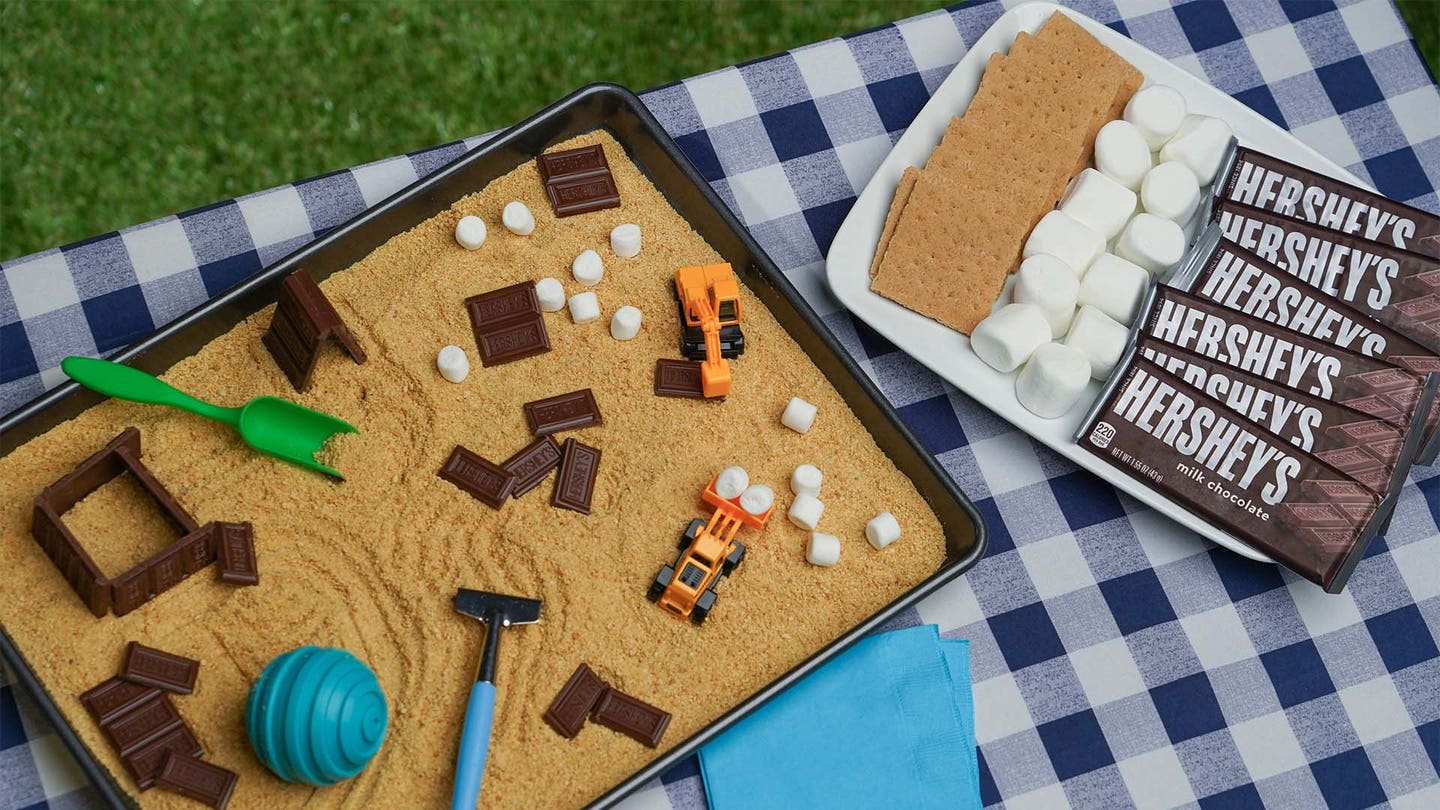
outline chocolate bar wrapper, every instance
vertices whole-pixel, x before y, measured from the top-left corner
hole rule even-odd
[[[1135,479],[1169,497],[1209,523],[1266,554],[1333,594],[1340,592],[1383,521],[1384,500],[1341,471],[1298,448],[1132,351],[1123,371],[1113,376],[1074,437],[1080,446]]]
[[[1233,140],[1212,188],[1214,196],[1300,219],[1326,228],[1431,256],[1440,257],[1440,217],[1359,187],[1239,145]]]
[[[1334,231],[1307,222],[1227,200],[1214,201],[1209,220],[1217,222],[1227,238],[1295,277],[1334,296],[1434,352],[1440,352],[1440,259]]]

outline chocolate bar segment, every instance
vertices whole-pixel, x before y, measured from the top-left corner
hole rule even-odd
[[[450,482],[492,508],[499,509],[509,495],[515,482],[515,476],[505,469],[461,446],[457,445],[439,473],[441,478]]]
[[[150,647],[132,641],[128,644],[120,676],[128,681],[154,687],[178,694],[189,694],[193,692],[199,668],[198,661]]]
[[[153,786],[167,756],[171,754],[193,757],[200,757],[204,752],[193,734],[186,726],[181,725],[127,756],[122,758],[122,762],[135,780],[142,791],[146,790]]]
[[[560,463],[562,454],[560,447],[551,436],[547,435],[538,438],[500,465],[515,477],[515,482],[510,496],[517,499],[539,485]]]
[[[608,684],[585,664],[581,663],[556,696],[543,715],[543,719],[563,737],[573,739],[579,732],[596,705],[609,688]]]
[[[653,748],[657,747],[671,719],[671,714],[638,699],[611,688],[601,696],[594,710],[594,720],[600,724],[629,736],[647,746]]]
[[[1302,220],[1327,228],[1432,256],[1440,256],[1440,217],[1361,188],[1245,147],[1232,146],[1214,186],[1216,196]]]
[[[620,197],[602,147],[598,144],[539,155],[537,166],[556,217],[563,217],[620,206]]]
[[[655,396],[686,398],[704,398],[700,363],[696,362],[666,359],[657,359],[654,380],[654,392]]]
[[[555,506],[590,515],[590,507],[602,452],[571,437],[566,439],[562,449],[562,460],[551,502]]]
[[[603,423],[592,389],[587,388],[547,398],[526,403],[522,407],[532,434],[539,436]]]
[[[222,810],[228,804],[238,779],[237,773],[194,757],[170,753],[164,760],[155,782],[159,786],[200,802],[218,810]]]
[[[327,340],[336,340],[344,351],[357,363],[364,363],[367,358],[364,351],[314,280],[301,269],[283,279],[280,295],[269,327],[262,337],[262,343],[297,391],[304,392],[310,387],[321,348]]]
[[[162,691],[154,687],[129,681],[119,676],[114,676],[82,694],[79,698],[98,725],[104,726],[123,715],[160,695]]]
[[[167,694],[160,692],[154,696],[106,724],[102,729],[123,759],[184,724]]]
[[[482,364],[488,368],[541,354],[552,349],[533,283],[522,282],[465,299]]]
[[[478,332],[512,321],[542,314],[533,282],[522,282],[494,290],[464,299],[471,319],[472,327]]]
[[[219,577],[221,581],[236,585],[258,585],[259,577],[253,538],[253,526],[250,522],[238,523],[216,522],[214,528],[219,564]]]

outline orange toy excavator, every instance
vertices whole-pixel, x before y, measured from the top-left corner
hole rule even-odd
[[[682,317],[681,351],[692,360],[701,360],[701,376],[703,393],[706,398],[727,396],[732,386],[728,358],[743,352],[743,336],[740,332],[741,306],[737,280],[730,265],[725,263],[682,268],[675,275],[675,290]],[[695,339],[703,336],[703,343]]]

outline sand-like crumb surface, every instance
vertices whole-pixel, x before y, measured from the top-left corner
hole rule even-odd
[[[945,541],[934,515],[800,349],[748,291],[743,294],[748,353],[733,363],[734,390],[724,402],[658,398],[652,394],[654,361],[680,355],[671,281],[676,267],[720,261],[603,132],[572,143],[603,143],[622,194],[623,208],[555,220],[530,162],[382,247],[321,285],[370,356],[359,366],[333,348],[322,357],[311,391],[297,396],[259,341],[271,311],[259,313],[168,372],[167,380],[203,398],[233,406],[261,393],[287,397],[347,419],[362,431],[333,447],[344,483],[253,453],[224,427],[178,411],[114,401],[103,403],[0,460],[0,620],[84,741],[129,791],[136,787],[76,696],[117,672],[125,643],[135,640],[202,661],[196,692],[174,700],[212,761],[239,772],[234,807],[436,807],[448,804],[463,709],[482,643],[483,627],[450,609],[460,586],[542,598],[543,622],[504,633],[497,681],[500,697],[482,798],[483,807],[531,808],[581,806],[658,754],[593,722],[567,741],[542,722],[543,709],[582,660],[616,686],[675,715],[660,748],[673,746],[931,573],[945,558]],[[132,424],[140,429],[144,463],[198,520],[253,520],[261,578],[259,587],[227,587],[209,567],[127,616],[94,619],[30,536],[31,503],[39,491]],[[242,721],[249,687],[272,657],[307,643],[346,648],[374,668],[390,702],[389,732],[378,756],[359,777],[324,790],[287,784],[269,773],[251,752]],[[520,406],[529,400],[592,387],[605,423],[569,433],[603,451],[591,516],[551,507],[552,480],[496,512],[435,475],[456,443],[499,463],[530,440]],[[777,492],[776,514],[763,531],[741,530],[749,557],[724,585],[713,615],[702,627],[675,620],[645,599],[646,589],[691,518],[705,515],[698,495],[713,473],[733,463]],[[496,368],[481,368],[462,298],[516,282],[554,275],[574,294],[571,259],[585,248],[597,249],[607,266],[598,293],[603,321],[577,326],[564,311],[545,315],[554,351]],[[173,531],[128,479],[100,489],[65,518],[112,577],[173,539]],[[840,536],[843,557],[832,570],[805,562],[806,533],[785,520],[791,470],[808,461],[824,471],[822,531]],[[435,354],[446,343],[465,347],[473,365],[469,380],[451,385],[435,371]],[[882,552],[864,541],[864,523],[886,508],[896,514],[905,536]],[[781,427],[778,417],[792,395],[819,405],[819,417],[808,436]],[[636,259],[620,259],[608,248],[610,228],[627,221],[643,227],[644,250]],[[609,315],[624,304],[639,306],[646,320],[639,338],[621,343],[608,334]],[[517,238],[499,224],[501,208],[509,200],[525,201],[539,222],[533,236]],[[465,251],[452,238],[455,221],[472,212],[486,219],[490,235],[481,250]],[[157,788],[136,796],[144,807],[196,807]]]

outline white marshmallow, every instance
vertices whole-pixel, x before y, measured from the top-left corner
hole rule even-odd
[[[1017,274],[1013,294],[1015,303],[1033,304],[1040,307],[1050,327],[1051,339],[1059,339],[1068,330],[1076,305],[1080,282],[1070,268],[1061,260],[1046,254],[1036,254],[1023,261]]]
[[[1199,186],[1194,173],[1185,165],[1177,161],[1166,161],[1157,165],[1146,174],[1141,186],[1141,200],[1144,211],[1180,224],[1186,223],[1198,208],[1201,198]]]
[[[1136,193],[1095,169],[1087,168],[1072,182],[1058,209],[1098,233],[1107,240],[1115,238],[1136,210]]]
[[[467,215],[459,220],[455,229],[455,239],[460,245],[468,250],[478,249],[485,241],[487,234],[487,229],[484,221],[477,216]]]
[[[1031,232],[1024,246],[1023,259],[1038,254],[1049,254],[1063,261],[1079,276],[1083,275],[1091,262],[1104,250],[1106,240],[1101,234],[1082,224],[1068,214],[1055,210],[1044,215]]]
[[[791,488],[793,493],[797,495],[808,495],[814,497],[818,497],[824,476],[819,469],[809,464],[802,464],[793,471],[791,479]]]
[[[1126,120],[1114,120],[1100,128],[1095,140],[1094,151],[1095,166],[1101,172],[1132,191],[1139,188],[1144,175],[1152,167],[1153,157],[1149,145],[1138,128]]]
[[[787,517],[794,525],[807,530],[814,530],[824,512],[824,504],[816,497],[809,495],[802,494],[796,496],[787,512]]]
[[[527,236],[533,232],[536,224],[532,213],[525,204],[518,201],[513,201],[506,204],[502,211],[502,223],[507,230],[516,235]]]
[[[1164,273],[1180,261],[1185,251],[1185,234],[1179,224],[1149,213],[1140,213],[1133,217],[1115,244],[1115,254],[1132,262],[1153,273]]]
[[[833,566],[838,562],[840,555],[840,542],[837,536],[815,532],[812,532],[807,549],[807,561],[814,565],[828,567]]]
[[[739,503],[742,509],[752,515],[759,516],[764,514],[773,507],[775,496],[773,490],[767,486],[756,484],[746,488],[739,496]]]
[[[545,277],[536,282],[535,290],[539,305],[542,311],[549,312],[559,311],[565,307],[567,298],[562,284],[556,279],[552,277]]]
[[[1077,304],[1081,306],[1093,306],[1122,324],[1128,325],[1133,321],[1149,287],[1151,277],[1144,269],[1122,258],[1107,253],[1097,260],[1079,286]]]
[[[1152,85],[1142,89],[1133,95],[1124,110],[1123,119],[1137,128],[1152,151],[1159,150],[1178,130],[1186,116],[1187,106],[1184,97],[1173,88],[1162,85]]]
[[[632,258],[641,252],[642,242],[642,233],[638,225],[627,223],[615,227],[610,234],[610,242],[613,252],[622,258]]]
[[[1128,329],[1095,307],[1082,306],[1077,313],[1069,333],[1064,341],[1064,345],[1077,349],[1089,360],[1091,378],[1103,381],[1108,377],[1124,352],[1128,339]]]
[[[576,280],[587,286],[593,286],[599,283],[603,276],[604,270],[602,259],[596,251],[587,249],[578,255],[572,263],[572,274]]]
[[[597,297],[594,292],[585,292],[571,296],[568,300],[568,306],[573,322],[579,324],[592,322],[600,318],[601,312]]]
[[[797,397],[792,397],[787,404],[781,418],[782,424],[799,433],[804,434],[808,432],[812,426],[818,411],[817,407]]]
[[[1080,398],[1090,381],[1092,370],[1088,357],[1078,349],[1053,341],[1038,348],[1016,378],[1016,397],[1024,407],[1041,418],[1054,419],[1066,414]]]
[[[1203,115],[1188,115],[1175,135],[1160,149],[1159,156],[1162,161],[1178,161],[1185,164],[1195,173],[1198,183],[1203,186],[1212,183],[1227,150],[1232,134],[1231,126],[1223,120]]]
[[[749,477],[747,471],[739,466],[730,466],[720,471],[715,480],[714,489],[721,498],[728,500],[738,497],[749,485]]]
[[[993,368],[1003,373],[1013,371],[1026,361],[1033,351],[1051,339],[1050,324],[1040,307],[1026,303],[1012,303],[993,313],[977,325],[970,337],[971,346],[976,355]]]
[[[440,350],[437,357],[437,367],[440,374],[447,380],[453,383],[462,383],[467,377],[470,369],[468,358],[463,349],[454,345],[447,345]]]
[[[613,338],[624,341],[634,339],[638,334],[642,321],[642,313],[637,307],[626,305],[616,310],[612,316],[610,331]]]
[[[896,519],[890,511],[883,511],[867,523],[865,532],[868,541],[876,549],[882,549],[901,537],[901,530]]]

